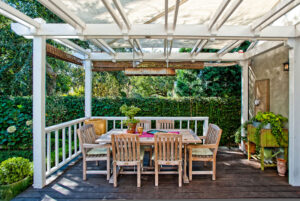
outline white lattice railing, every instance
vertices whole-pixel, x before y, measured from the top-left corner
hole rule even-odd
[[[45,155],[46,163],[46,176],[48,176],[59,169],[78,156],[81,152],[76,130],[84,124],[84,120],[89,118],[81,118],[71,121],[48,127],[45,129],[46,137],[46,157]],[[208,124],[209,118],[207,117],[136,117],[137,119],[144,120],[149,120],[153,121],[160,120],[174,120],[176,125],[177,125],[176,129],[193,129],[196,135],[198,131],[198,122],[203,122],[203,134],[205,135],[208,128]],[[123,121],[126,120],[126,117],[92,117],[92,119],[104,119],[107,121],[106,126],[107,126],[106,130],[119,128],[123,129]]]
[[[65,165],[80,154],[81,152],[76,131],[82,126],[84,122],[87,118],[83,118],[75,120],[48,127],[45,129],[46,137],[46,176],[48,176]]]

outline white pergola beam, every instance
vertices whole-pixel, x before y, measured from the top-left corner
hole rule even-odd
[[[222,56],[227,53],[229,52],[233,49],[237,47],[245,41],[242,40],[239,40],[235,41],[227,45],[216,53],[221,56]]]
[[[208,42],[208,40],[205,40],[201,41],[200,45],[198,47],[197,52],[196,50],[195,55],[198,55]]]
[[[119,0],[113,0],[114,3],[122,18],[128,30],[130,30],[130,26],[131,26],[128,18],[124,10],[122,5]]]
[[[108,54],[111,55],[115,55],[116,53],[104,40],[100,39],[91,39],[90,42],[92,42],[94,45],[103,50]]]
[[[12,20],[24,25],[25,26],[31,28],[31,27],[38,28],[40,27],[40,23],[39,23],[33,19],[28,16],[24,14],[18,10],[7,4],[1,1],[0,2],[0,14],[4,15],[4,16],[9,18]]]
[[[165,0],[165,30],[168,31],[168,0]]]
[[[224,56],[220,58],[216,53],[199,53],[199,54],[192,57],[190,53],[172,53],[168,58],[169,62],[184,61],[189,61],[193,60],[198,61],[237,61],[246,59],[244,55],[245,54],[235,53],[228,53],[224,55]],[[91,55],[91,60],[100,61],[112,61],[110,60],[114,59],[117,61],[132,61],[132,53],[118,53],[113,57],[104,53],[100,53],[92,52]],[[144,61],[165,61],[166,59],[164,53],[144,53],[143,60]]]
[[[248,51],[252,49],[257,45],[258,41],[252,41],[248,47],[246,51],[248,52]]]
[[[211,19],[208,26],[209,28],[210,31],[211,29],[215,24],[221,15],[224,11],[231,0],[223,0],[219,7],[218,8],[214,15]]]
[[[293,2],[296,0],[284,0],[280,2],[277,6],[262,17],[253,23],[252,27],[251,25],[253,31],[257,30],[258,29],[262,29],[262,27],[259,27],[263,24],[273,17],[273,16],[277,14]]]
[[[286,40],[295,37],[298,32],[294,26],[269,26],[262,30],[258,35],[253,33],[253,32],[249,26],[223,26],[213,34],[209,31],[207,25],[184,25],[178,24],[175,31],[170,36],[164,29],[164,25],[160,24],[133,24],[128,34],[128,38],[145,39],[143,38],[160,39],[166,39],[170,37],[174,39],[208,39],[212,38],[226,40]],[[88,39],[95,38],[118,38],[122,39],[124,36],[116,24],[86,24],[86,27],[82,34],[73,29],[69,24],[41,24],[39,31],[33,31],[17,23],[12,23],[12,28],[17,34],[25,36],[47,36],[47,38],[73,38],[84,37]]]
[[[178,15],[180,3],[180,0],[176,0],[175,9],[174,14],[173,25],[172,30],[174,31],[176,28]]]
[[[243,0],[232,0],[234,1],[229,8],[227,8],[226,12],[225,12],[217,23],[216,26],[216,30],[219,30],[227,20],[233,13],[236,10]]]
[[[196,43],[192,49],[190,53],[192,54],[190,55],[194,54],[201,42],[201,40],[197,40]]]
[[[86,50],[73,42],[67,39],[53,39],[57,42],[77,52],[78,52],[83,55],[90,55],[90,53]]]
[[[55,14],[64,21],[69,24],[74,28],[81,31],[81,30],[85,29],[85,22],[81,20],[78,16],[71,12],[61,1],[57,0],[38,0],[39,2]]]
[[[86,59],[84,62],[85,74],[85,117],[89,118],[92,117],[92,64],[90,59]]]
[[[274,41],[270,42],[266,42],[262,44],[255,47],[249,51],[246,52],[245,55],[246,58],[251,58],[251,57],[259,55],[269,51],[277,48],[284,45],[284,42],[282,41]]]
[[[122,31],[123,27],[122,22],[121,20],[117,14],[115,10],[112,6],[110,2],[107,0],[102,0],[103,3],[106,8],[114,20],[115,22]]]

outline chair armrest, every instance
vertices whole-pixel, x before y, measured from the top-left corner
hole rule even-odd
[[[83,144],[83,148],[109,148],[112,146],[109,144]]]
[[[206,136],[199,136],[198,135],[199,139],[204,140],[206,139]]]
[[[198,144],[196,145],[188,145],[187,149],[188,147],[188,149],[201,148],[215,148],[219,147],[215,144]]]

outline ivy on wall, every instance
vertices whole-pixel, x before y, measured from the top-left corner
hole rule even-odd
[[[234,144],[234,133],[240,125],[240,113],[241,105],[240,99],[236,98],[94,98],[92,102],[92,112],[93,116],[123,116],[119,110],[120,106],[124,104],[137,106],[142,109],[137,116],[209,116],[209,123],[214,123],[220,126],[223,130],[221,145],[225,145],[230,146]],[[11,148],[31,147],[32,141],[32,131],[28,121],[32,120],[32,97],[4,97],[2,96],[0,100],[0,146]],[[79,118],[84,117],[84,97],[65,96],[59,97],[47,97],[46,104],[46,125],[49,126]],[[198,126],[198,134],[202,135],[202,125],[199,121]],[[8,127],[15,126],[16,130],[10,134]],[[183,122],[183,128],[186,128],[186,122]],[[191,122],[191,129],[195,125]],[[180,123],[178,121],[176,125]]]

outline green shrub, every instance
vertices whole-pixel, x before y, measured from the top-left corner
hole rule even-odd
[[[1,162],[0,167],[0,185],[2,185],[11,184],[19,181],[27,177],[28,176],[32,176],[32,169],[33,171],[32,165],[28,159],[25,159],[21,157],[14,157]]]
[[[12,150],[9,149],[5,150],[0,150],[0,164],[1,162],[13,157],[22,157],[27,159],[31,161],[33,160],[33,154],[32,149],[20,150]]]
[[[131,105],[141,108],[138,116],[209,116],[209,123],[214,123],[220,126],[223,130],[221,145],[225,145],[230,146],[234,144],[234,132],[240,127],[241,103],[240,98],[164,98],[152,97],[150,98],[93,98],[92,103],[92,112],[93,116],[123,116],[119,108],[124,104]],[[21,132],[27,121],[32,119],[32,99],[29,97],[1,97],[0,100],[0,125],[0,146],[7,146],[13,149],[17,149],[24,144],[29,144],[33,141],[31,133]],[[66,96],[60,97],[47,97],[46,104],[46,126],[49,126],[79,118],[84,117],[84,97]],[[16,130],[13,135],[8,135],[7,131],[8,127],[16,125]],[[19,110],[20,118],[13,118],[13,113],[7,111],[11,110]],[[198,135],[202,133],[202,125],[199,121],[198,126]],[[23,107],[18,108],[18,104]],[[192,122],[190,127],[193,128]]]

